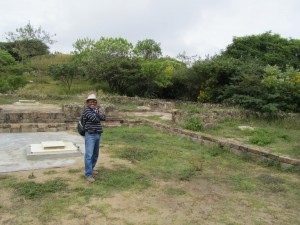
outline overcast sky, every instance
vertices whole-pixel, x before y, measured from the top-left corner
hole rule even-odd
[[[0,41],[5,41],[5,33],[25,26],[29,21],[37,29],[40,25],[43,30],[56,35],[57,42],[51,46],[51,52],[58,51],[64,53],[70,53],[73,49],[73,43],[78,39],[88,37],[97,41],[101,36],[108,37],[123,37],[134,45],[138,40],[153,39],[160,44],[164,56],[168,55],[174,57],[185,51],[188,56],[197,55],[203,57],[220,53],[220,51],[232,42],[233,37],[240,37],[253,34],[257,35],[269,31],[280,34],[284,38],[300,39],[300,0],[0,0]]]

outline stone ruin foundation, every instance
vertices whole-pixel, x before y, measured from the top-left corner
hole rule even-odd
[[[61,106],[40,104],[32,101],[20,102],[17,104],[0,106],[0,133],[41,132],[59,132],[63,131],[74,130],[82,112],[84,106],[79,104],[68,104]],[[258,148],[254,148],[207,135],[157,123],[148,121],[144,119],[132,120],[123,120],[117,109],[112,105],[103,105],[101,109],[107,116],[107,121],[102,124],[105,126],[121,126],[123,123],[129,125],[146,124],[154,127],[166,132],[171,133],[205,144],[216,144],[222,147],[229,147],[232,152],[240,154],[250,154],[268,160],[275,160],[285,165],[300,167],[300,160],[290,158],[276,155]],[[185,115],[180,111],[175,109],[177,103],[173,102],[156,101],[139,99],[141,102],[140,111],[163,112],[172,114],[172,121],[179,125]],[[236,111],[219,111],[204,113],[201,117],[207,126],[211,126],[217,121],[227,118],[233,118],[243,116],[240,112]],[[115,101],[124,102],[129,102],[137,98],[120,97],[112,99]],[[1,161],[0,163],[0,173],[1,171]]]

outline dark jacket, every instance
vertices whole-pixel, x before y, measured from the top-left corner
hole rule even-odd
[[[104,121],[106,120],[106,116],[105,115],[101,115],[93,110],[92,108],[88,107],[86,107],[83,112],[83,121],[85,125],[85,130],[89,132],[90,133],[102,133],[103,131],[103,129],[100,121]]]

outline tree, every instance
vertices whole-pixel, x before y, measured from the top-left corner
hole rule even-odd
[[[184,53],[179,53],[176,57],[176,59],[184,63],[188,68],[192,67],[192,66],[196,61],[200,61],[201,59],[200,57],[196,55],[190,56],[187,55],[185,51],[182,52]]]
[[[204,60],[200,60],[194,63],[189,72],[189,76],[187,80],[188,89],[190,90],[192,99],[190,100],[196,101],[197,99],[202,102],[219,102],[218,97],[223,93],[224,87],[230,83],[231,78],[238,75],[238,68],[239,60],[233,58],[231,57],[215,56],[211,58],[207,58]]]
[[[267,66],[264,71],[264,76],[261,82],[265,88],[267,105],[272,105],[272,111],[281,111],[296,112],[300,112],[300,84],[299,80],[300,80],[300,72],[291,67],[287,67],[285,71],[281,71],[278,66]]]
[[[140,64],[138,59],[132,59],[132,51],[133,45],[125,39],[121,38],[109,38],[101,37],[97,42],[93,43],[88,40],[78,40],[75,44],[76,58],[77,62],[86,75],[89,80],[96,83],[107,82],[112,91],[121,94],[126,94],[129,87],[133,84],[137,74],[140,69]]]
[[[283,38],[278,34],[273,34],[270,32],[266,32],[259,35],[253,35],[242,37],[235,37],[232,44],[230,44],[222,54],[223,56],[232,57],[239,60],[243,61],[254,60],[258,61],[264,65],[276,65],[280,67],[278,68],[285,69],[286,65],[290,65],[296,68],[300,68],[300,40],[294,39],[289,39]]]
[[[16,63],[15,60],[7,51],[3,50],[0,49],[0,66],[5,66],[12,65]]]
[[[146,60],[155,59],[159,58],[162,54],[161,48],[160,47],[160,43],[156,43],[153,39],[146,39],[142,41],[138,41],[133,51],[136,55],[145,59]]]
[[[125,39],[123,38],[108,38],[102,37],[96,42],[95,42],[94,46],[91,50],[92,55],[96,56],[96,54],[101,57],[107,58],[116,57],[127,57],[131,58],[132,57],[132,53],[133,45]]]
[[[255,61],[251,61],[242,63],[238,66],[237,75],[230,78],[230,82],[224,88],[222,93],[221,93],[218,98],[220,102],[227,103],[234,105],[238,105],[243,107],[249,109],[256,111],[262,111],[262,109],[267,103],[265,99],[266,90],[261,83],[261,80],[263,75],[263,71],[264,67]]]
[[[185,67],[185,65],[175,59],[167,58],[161,58],[154,60],[144,60],[142,63],[141,71],[139,76],[141,81],[139,83],[137,88],[139,91],[139,95],[147,97],[159,97],[163,98],[169,96],[165,91],[173,85],[172,81],[173,77],[176,73],[179,70],[183,67]]]
[[[84,52],[90,51],[94,46],[95,45],[95,41],[89,38],[86,38],[82,39],[78,39],[73,45],[74,49],[75,49],[72,53],[76,55],[82,54]]]
[[[19,89],[20,88],[25,86],[28,82],[26,78],[22,76],[10,75],[3,75],[5,76],[0,76],[0,93],[12,93]]]
[[[53,64],[49,66],[48,71],[49,75],[53,77],[56,80],[60,80],[67,89],[67,92],[70,93],[73,81],[78,74],[78,70],[76,65],[74,63],[68,62],[70,63]]]
[[[52,44],[56,41],[51,38],[55,35],[51,35],[40,27],[36,29],[29,23],[23,27],[19,28],[17,28],[15,32],[10,32],[6,33],[6,38],[8,42],[13,42],[15,45],[14,51],[18,54],[20,55],[23,64],[28,57],[34,56],[38,54],[41,54],[48,53],[48,48],[47,44]]]

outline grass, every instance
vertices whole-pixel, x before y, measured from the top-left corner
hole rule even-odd
[[[186,119],[185,120],[183,127],[186,129],[194,131],[198,131],[202,130],[203,126],[203,123],[201,119],[196,117],[190,117]]]
[[[59,191],[63,191],[66,190],[67,185],[64,181],[59,179],[55,179],[42,184],[41,183],[31,182],[30,181],[24,182],[20,182],[13,185],[12,184],[12,188],[16,190],[19,195],[31,200],[40,198],[47,194],[51,193],[55,193]]]
[[[77,94],[94,90],[96,90],[96,86],[83,79],[75,79],[72,84],[70,92],[67,91],[66,87],[64,87],[60,81],[55,81],[47,75],[43,75],[44,76],[37,77],[31,76],[27,79],[29,79],[32,81],[22,89],[17,92],[19,94],[24,94],[51,95],[73,95]]]
[[[134,103],[125,103],[115,102],[113,101],[112,103],[117,105],[120,110],[123,111],[121,110],[129,111],[134,110],[138,110],[138,106],[140,106]]]
[[[186,194],[186,191],[180,188],[168,188],[164,190],[165,193],[169,195],[173,195],[177,196]]]
[[[213,128],[209,130],[203,130],[202,132],[210,134],[216,136],[239,140],[243,143],[248,144],[255,146],[261,146],[265,149],[278,154],[292,157],[293,158],[300,159],[300,138],[299,134],[300,128],[300,122],[295,118],[275,119],[269,120],[255,118],[245,119],[231,121],[224,121],[219,123]],[[238,129],[241,125],[245,126],[249,126],[255,128],[252,130],[248,129],[244,130]]]
[[[211,188],[221,192],[212,192],[217,197],[212,197],[214,208],[214,221],[225,221],[230,222],[234,221],[238,224],[244,224],[242,211],[235,213],[235,209],[239,209],[241,200],[248,203],[246,211],[250,211],[255,219],[255,212],[266,216],[260,220],[263,224],[268,224],[267,218],[278,215],[274,208],[281,210],[281,217],[276,220],[277,224],[297,224],[298,220],[292,218],[293,212],[298,210],[300,206],[299,175],[295,172],[289,172],[273,167],[266,167],[252,161],[230,153],[227,149],[223,149],[216,146],[206,146],[184,139],[161,132],[147,126],[134,127],[106,128],[102,140],[102,153],[109,153],[114,160],[119,158],[134,162],[130,167],[126,164],[114,164],[109,168],[103,166],[99,168],[100,173],[95,176],[96,182],[92,184],[86,184],[80,169],[69,169],[65,175],[73,177],[68,179],[57,178],[63,173],[55,173],[56,169],[52,169],[42,173],[48,175],[50,180],[42,182],[36,182],[39,176],[35,170],[36,180],[28,180],[27,176],[17,179],[12,175],[6,175],[0,174],[0,190],[5,201],[1,202],[0,213],[5,212],[16,217],[12,222],[6,224],[21,224],[26,216],[27,225],[36,219],[36,224],[62,224],[62,219],[67,217],[81,221],[86,217],[85,211],[90,210],[95,211],[101,217],[110,220],[114,218],[112,215],[121,209],[110,203],[108,199],[115,199],[118,193],[125,193],[129,198],[139,192],[145,200],[148,196],[160,196],[166,202],[170,201],[175,204],[189,204],[189,202],[196,201],[194,206],[189,210],[194,210],[205,205],[202,199],[208,198],[210,194],[203,194],[199,191],[192,191],[201,188],[206,191]],[[151,200],[145,209],[141,208],[149,216],[159,216],[165,208],[158,205],[151,205]],[[186,215],[186,220],[193,224],[189,219],[193,214],[189,215],[186,208],[182,208],[181,215]],[[126,217],[131,215],[131,211],[126,212],[121,211]],[[292,219],[287,219],[282,215],[290,215]],[[19,204],[7,204],[8,200]],[[204,187],[202,182],[207,182],[208,186]],[[272,204],[262,204],[272,200]],[[216,202],[218,196],[223,196]],[[193,200],[195,196],[200,200]],[[78,207],[78,211],[71,211]],[[263,212],[259,211],[264,206]],[[227,195],[231,196],[229,201]],[[15,193],[10,195],[6,193]]]

